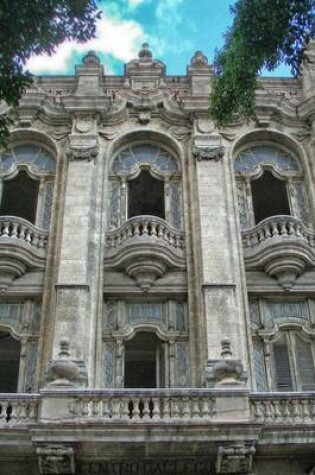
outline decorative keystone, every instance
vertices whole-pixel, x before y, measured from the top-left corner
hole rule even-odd
[[[70,357],[70,351],[69,353],[70,343],[67,338],[63,338],[60,342],[60,351],[58,355],[59,357],[58,359],[51,361],[50,365],[48,369],[49,380],[51,381],[47,386],[72,386],[74,385],[73,381],[77,380],[79,373],[79,369],[77,365]]]
[[[240,474],[244,475],[246,474],[250,475],[252,472],[253,461],[253,457],[256,451],[255,447],[252,443],[248,444],[242,443],[233,443],[226,446],[219,446],[216,462],[216,473],[219,474],[231,474],[229,475]]]
[[[238,386],[242,385],[240,378],[242,374],[243,369],[241,361],[233,358],[232,350],[231,345],[229,338],[225,338],[221,340],[221,359],[214,363],[213,370],[214,378],[216,382],[215,386]]]
[[[225,150],[224,146],[219,145],[215,145],[215,146],[202,147],[196,146],[193,147],[192,152],[193,156],[199,161],[206,160],[210,160],[219,161],[224,156],[224,152]]]

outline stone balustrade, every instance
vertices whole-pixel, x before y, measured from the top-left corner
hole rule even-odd
[[[254,421],[259,423],[280,425],[283,424],[304,424],[315,423],[315,393],[269,393],[267,394],[262,394],[252,395],[250,399],[251,405],[251,413]]]
[[[40,394],[0,394],[0,427],[9,425],[34,423],[38,418],[38,407],[40,398]]]
[[[111,390],[82,395],[78,395],[69,405],[69,413],[75,418],[92,421],[103,419],[110,421],[122,421],[146,422],[178,420],[186,421],[194,419],[201,420],[209,420],[213,418],[215,414],[215,398],[213,394],[203,390],[164,390]]]
[[[143,215],[145,216],[138,216],[131,218],[120,227],[117,229],[107,232],[106,239],[106,246],[110,249],[117,248],[124,245],[128,241],[142,238],[150,238],[157,241],[165,242],[170,246],[177,249],[183,249],[185,245],[184,240],[184,235],[183,231],[172,227],[169,223],[162,219],[157,217]]]
[[[310,247],[315,247],[315,232],[303,225],[303,223],[298,219],[292,216],[274,216],[264,220],[254,227],[242,231],[242,236],[244,248],[252,248],[258,246],[262,243],[279,237],[299,240],[304,239]]]
[[[26,220],[22,218],[11,216],[0,216],[0,244],[2,239],[8,239],[12,240],[16,240],[32,246],[37,249],[44,249],[47,247],[49,232],[46,230],[37,227]]]
[[[315,424],[315,392],[273,393],[248,393],[248,391],[205,389],[111,389],[87,390],[62,389],[58,390],[45,390],[38,394],[0,394],[0,426],[5,427],[15,425],[33,424],[42,420],[46,422],[59,420],[71,422],[100,423],[162,423],[198,423],[216,421],[215,423],[233,421],[231,414],[235,409],[240,410],[240,400],[249,400],[249,412],[245,411],[242,418],[240,411],[238,418],[244,422],[276,426],[291,425]]]

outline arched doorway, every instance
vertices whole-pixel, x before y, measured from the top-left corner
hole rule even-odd
[[[126,342],[125,349],[125,375],[124,384],[125,388],[155,388],[164,386],[164,356],[161,342],[153,332],[138,332],[134,338]]]

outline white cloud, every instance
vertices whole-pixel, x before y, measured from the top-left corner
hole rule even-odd
[[[114,18],[103,18],[98,22],[97,29],[97,37],[83,44],[78,44],[74,42],[65,42],[58,47],[55,54],[51,56],[44,55],[31,57],[27,62],[26,66],[33,74],[56,71],[61,73],[69,68],[69,62],[73,53],[77,53],[81,54],[92,50],[106,54],[110,54],[117,59],[126,62],[136,57],[139,49],[139,46],[145,38],[145,34],[141,25],[133,20],[125,20]]]
[[[176,12],[176,10],[182,2],[184,0],[160,0],[157,6],[156,11],[156,15],[158,19],[165,21],[171,22],[175,20],[176,24],[177,23],[182,19],[178,16],[178,12]]]
[[[128,6],[133,9],[138,7],[138,6],[146,1],[147,0],[127,0]]]

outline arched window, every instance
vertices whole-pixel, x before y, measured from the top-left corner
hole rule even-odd
[[[253,298],[249,300],[252,336],[253,340],[253,357],[256,385],[257,391],[277,391],[281,392],[292,391],[315,391],[315,354],[314,333],[312,324],[310,300],[303,298],[288,299],[276,298]]]
[[[290,215],[290,207],[285,182],[273,176],[272,172],[268,170],[264,170],[263,174],[257,179],[253,179],[251,182],[251,190],[253,209],[255,221],[256,224],[269,217],[279,215]]]
[[[13,216],[22,218],[42,228],[49,229],[55,170],[55,162],[52,156],[46,149],[34,144],[13,145],[9,150],[0,154],[0,177],[1,187],[0,214],[3,216]]]
[[[279,215],[292,215],[300,219],[306,226],[310,226],[310,217],[308,201],[304,188],[302,168],[297,158],[290,152],[278,146],[271,144],[247,146],[237,154],[234,164],[234,169],[236,177],[241,228],[250,228],[269,217]]]
[[[137,335],[125,344],[125,371],[124,384],[126,388],[155,388],[164,386],[164,377],[163,370],[164,366],[162,346],[160,341],[153,332],[138,332]]]
[[[142,170],[140,174],[137,178],[128,181],[128,218],[141,215],[151,215],[160,217],[165,219],[164,187],[164,181],[155,178],[151,176],[150,172],[146,170]]]
[[[177,229],[182,227],[181,173],[178,161],[166,149],[150,144],[140,144],[128,147],[119,152],[113,161],[110,173],[109,225],[111,229],[117,228],[131,217],[142,215],[153,215],[164,219]]]
[[[315,391],[315,373],[313,347],[310,342],[306,341],[300,336],[298,332],[292,331],[284,331],[281,335],[273,344],[274,372],[274,389],[277,391]]]
[[[20,342],[13,338],[9,333],[4,331],[0,331],[0,393],[12,393],[17,392],[18,382],[19,369],[20,355]]]

